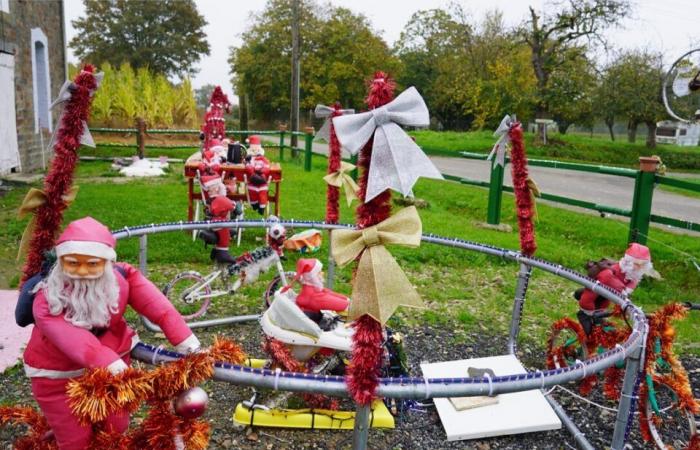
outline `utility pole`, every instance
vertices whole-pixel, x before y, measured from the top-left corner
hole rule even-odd
[[[291,81],[291,115],[290,119],[291,125],[291,131],[295,132],[299,131],[299,100],[300,66],[299,55],[300,51],[299,8],[299,0],[292,0],[292,48]],[[292,133],[291,138],[291,144],[292,148],[297,148],[297,136]]]

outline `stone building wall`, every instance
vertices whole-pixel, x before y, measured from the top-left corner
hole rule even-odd
[[[9,0],[9,13],[0,11],[0,48],[15,52],[15,100],[18,143],[23,173],[42,169],[41,137],[45,147],[49,143],[50,135],[47,123],[42,124],[43,136],[37,132],[37,118],[42,116],[35,111],[35,90],[42,100],[48,99],[49,105],[57,95],[66,77],[66,58],[62,0]],[[48,54],[48,74],[50,85],[47,92],[45,81],[42,93],[34,85],[33,65],[37,71],[36,60],[41,58],[45,50]],[[44,105],[43,120],[50,119],[51,129],[55,129],[59,111],[47,112]],[[47,153],[44,158],[47,164],[51,155]],[[45,40],[46,47],[42,48],[44,44],[35,44]]]

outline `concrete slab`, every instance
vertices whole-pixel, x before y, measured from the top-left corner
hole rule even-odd
[[[540,390],[533,390],[522,392],[497,395],[498,403],[460,411],[457,411],[448,397],[434,399],[437,410],[449,441],[463,440],[540,431],[560,429],[562,424]],[[525,369],[513,354],[499,356],[433,363],[422,363],[421,368],[426,378],[467,377],[469,367],[492,369],[497,376],[526,373]]]
[[[2,325],[0,328],[0,373],[3,373],[8,367],[12,367],[21,359],[24,349],[30,337],[33,328],[33,324],[23,328],[16,325],[14,314],[15,307],[18,297],[19,291],[15,290],[0,290],[0,322]]]

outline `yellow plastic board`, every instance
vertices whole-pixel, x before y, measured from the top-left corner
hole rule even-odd
[[[331,429],[348,430],[353,429],[355,412],[347,411],[337,411],[321,409],[299,409],[295,410],[285,409],[273,409],[269,410],[257,409],[249,409],[240,402],[236,407],[233,417],[235,423],[242,425],[248,425],[266,427],[314,429]],[[381,400],[377,400],[373,403],[370,418],[370,426],[376,428],[395,428],[394,418]]]

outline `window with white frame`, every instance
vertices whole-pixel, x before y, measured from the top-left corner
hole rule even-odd
[[[46,36],[40,28],[33,28],[31,31],[31,40],[33,87],[35,133],[45,128],[52,132],[52,120],[50,108],[50,99],[51,95],[50,86],[50,71],[48,49],[48,40]]]

